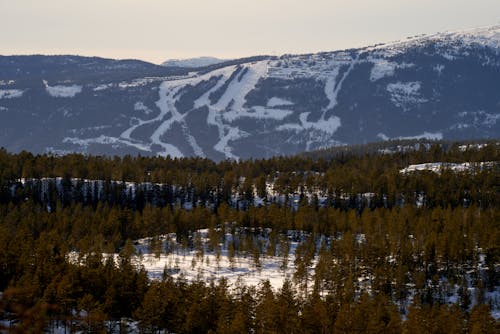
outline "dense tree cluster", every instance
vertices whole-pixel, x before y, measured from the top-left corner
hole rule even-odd
[[[204,333],[209,332],[234,333],[401,333],[498,333],[500,324],[491,315],[492,300],[485,297],[498,288],[500,256],[499,167],[460,173],[445,171],[440,173],[426,172],[403,175],[398,171],[409,164],[433,161],[499,161],[499,148],[493,144],[477,150],[461,150],[456,146],[445,149],[438,145],[415,151],[390,154],[342,153],[326,159],[303,157],[277,158],[267,160],[215,163],[204,159],[134,158],[109,158],[72,155],[61,157],[0,152],[0,323],[18,332],[39,332],[61,327],[89,332],[126,331],[127,324],[136,322],[142,332]],[[295,231],[303,240],[296,250],[295,273],[277,292],[266,281],[252,288],[241,283],[232,288],[225,280],[188,282],[182,278],[174,280],[166,270],[162,280],[149,280],[144,268],[136,264],[133,240],[175,232],[182,247],[195,249],[200,246],[194,231],[207,227],[209,250],[216,252],[224,236],[220,229],[226,226],[239,240],[231,246],[230,253],[251,255],[257,267],[262,256],[288,257],[290,231]],[[102,197],[88,196],[70,182],[60,189],[55,185],[43,190],[18,186],[19,179],[46,177],[89,179],[106,181]],[[304,195],[296,206],[268,198],[264,205],[250,205],[252,199],[271,180],[280,195],[315,189],[329,195],[324,203]],[[129,196],[116,180],[169,185],[156,196],[164,201],[151,201],[148,194]],[[356,199],[366,191],[375,194],[370,203]],[[197,204],[185,210],[179,197]],[[418,194],[425,194],[425,205],[416,205]],[[458,292],[456,303],[450,304],[448,297]],[[233,205],[234,196],[247,205]],[[266,232],[265,244],[259,237]],[[119,253],[116,259],[106,254]],[[169,252],[160,246],[159,252]]]

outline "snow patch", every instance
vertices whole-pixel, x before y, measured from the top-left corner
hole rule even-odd
[[[272,107],[283,106],[294,105],[294,103],[288,100],[276,97],[273,97],[269,99],[267,103],[267,107],[274,108]]]
[[[408,140],[421,139],[438,140],[442,140],[443,138],[443,136],[441,132],[432,133],[426,132],[423,133],[423,134],[412,136],[403,136],[395,138],[395,139],[402,140]]]
[[[341,125],[340,117],[333,116],[327,119],[321,119],[316,122],[309,122],[307,119],[310,112],[305,112],[300,114],[300,124],[289,123],[281,125],[275,128],[278,131],[293,131],[298,132],[306,130],[318,130],[327,134],[330,135],[334,134]]]
[[[7,99],[18,98],[22,97],[22,96],[24,92],[23,90],[13,89],[0,89],[0,99]]]
[[[407,110],[409,105],[411,105],[428,102],[428,100],[420,96],[421,82],[397,82],[388,84],[386,89],[391,95],[391,100],[395,106]]]
[[[441,64],[438,64],[434,66],[433,69],[436,72],[440,75],[441,75],[445,68],[445,65]]]
[[[374,65],[371,71],[370,78],[372,82],[376,81],[385,77],[393,76],[396,68],[397,67],[397,63],[391,62],[384,59],[380,59],[380,60],[374,62]]]
[[[76,96],[78,94],[82,92],[82,86],[76,85],[65,86],[63,85],[49,86],[47,81],[43,79],[43,81],[46,91],[50,96],[58,98],[72,98]]]
[[[146,145],[138,143],[134,143],[127,141],[114,137],[102,135],[96,138],[89,138],[83,139],[76,137],[66,137],[63,139],[63,143],[67,143],[77,145],[81,147],[86,148],[92,144],[102,144],[107,145],[111,144],[114,149],[122,145],[134,147],[140,150],[145,151],[150,151],[150,148]]]
[[[400,64],[384,59],[371,59],[374,65],[371,71],[370,76],[370,80],[373,82],[381,79],[385,77],[390,77],[394,75],[396,69],[405,68],[409,68],[414,66],[414,64],[410,64],[404,63]]]
[[[379,133],[378,132],[377,137],[384,141],[387,141],[391,139],[383,133]]]
[[[221,113],[224,120],[229,122],[233,122],[238,119],[243,118],[268,119],[278,120],[282,120],[293,113],[293,111],[281,109],[268,108],[260,106],[255,106],[248,110],[232,110]]]
[[[111,83],[107,84],[102,84],[97,86],[93,88],[93,91],[100,91],[108,89],[112,87],[114,85]]]
[[[405,174],[413,172],[422,171],[431,171],[437,173],[441,173],[441,171],[447,169],[456,172],[466,172],[470,171],[474,169],[479,169],[490,168],[498,164],[498,162],[490,162],[470,163],[472,162],[458,163],[433,162],[433,163],[413,164],[399,171],[401,174]]]

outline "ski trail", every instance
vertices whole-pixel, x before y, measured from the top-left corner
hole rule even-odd
[[[131,137],[132,132],[139,127],[143,125],[148,123],[148,121],[145,121],[138,118],[137,117],[133,117],[132,120],[137,120],[138,122],[138,123],[125,130],[125,131],[120,134],[120,138],[121,138],[125,140],[134,141]]]
[[[154,121],[162,121],[170,112],[170,117],[159,125],[150,137],[153,143],[158,145],[164,148],[165,152],[159,155],[169,155],[173,157],[182,157],[184,156],[180,150],[174,145],[163,142],[160,137],[169,130],[174,122],[179,121],[179,114],[176,110],[172,102],[174,94],[183,86],[179,86],[173,89],[170,87],[172,82],[165,82],[160,85],[160,99],[156,103],[157,106],[161,111],[159,116]]]
[[[350,60],[348,68],[337,83],[337,77],[339,76],[340,66],[335,67],[327,78],[325,84],[325,93],[329,100],[328,106],[322,109],[322,114],[319,120],[315,122],[311,122],[307,120],[310,112],[302,112],[299,117],[300,124],[294,123],[285,124],[281,125],[276,128],[277,131],[290,131],[299,132],[303,130],[319,130],[309,134],[310,139],[306,143],[306,151],[310,150],[313,144],[329,139],[326,137],[333,135],[341,125],[341,121],[339,117],[333,115],[327,119],[326,115],[328,111],[334,109],[338,103],[338,95],[342,87],[344,82],[359,61],[360,54],[357,54],[354,59]],[[346,62],[342,62],[340,65],[346,64]]]
[[[230,83],[219,100],[213,106],[209,98],[211,93],[221,88],[224,84],[237,69],[235,65],[222,68],[197,77],[184,78],[164,81],[160,86],[159,93],[160,97],[156,104],[160,111],[158,116],[149,120],[143,120],[134,116],[138,123],[131,126],[120,134],[120,139],[131,144],[137,145],[132,137],[133,131],[141,126],[158,122],[162,122],[153,132],[150,137],[151,142],[148,146],[150,150],[153,144],[161,146],[164,151],[160,155],[170,155],[174,157],[183,157],[181,150],[173,145],[165,142],[160,138],[171,129],[174,124],[179,124],[188,143],[197,156],[206,157],[205,153],[189,130],[185,118],[190,112],[204,106],[208,106],[207,124],[217,127],[218,135],[218,141],[213,148],[223,154],[226,158],[238,160],[240,158],[233,154],[230,142],[249,135],[236,126],[229,125],[233,120],[248,114],[244,107],[246,95],[255,88],[259,80],[267,74],[268,68],[268,61],[260,61],[255,63],[243,65],[246,71],[243,77],[236,76]],[[183,114],[179,113],[175,105],[180,96],[174,97],[178,92],[187,85],[194,85],[217,76],[221,76],[217,84],[194,101],[194,108]]]
[[[344,82],[354,67],[359,61],[360,54],[358,53],[354,59],[350,63],[349,67],[340,80],[336,86],[335,85],[337,76],[338,76],[340,68],[337,68],[334,72],[334,76],[326,82],[325,87],[325,92],[330,101],[329,105],[325,109],[324,107],[323,113],[321,119],[325,121],[325,116],[327,111],[335,108],[338,103],[338,95],[341,89]],[[333,93],[332,91],[333,88]]]
[[[335,86],[338,75],[339,75],[340,67],[336,67],[331,73],[331,75],[326,79],[325,88],[325,93],[328,99],[329,99],[329,103],[327,107],[322,110],[324,111],[334,108],[337,103],[337,97],[335,91]]]
[[[236,77],[233,79],[222,96],[215,105],[209,107],[209,113],[207,117],[207,123],[217,127],[219,135],[219,140],[214,146],[214,150],[224,154],[226,158],[238,160],[240,158],[232,153],[232,148],[229,144],[230,141],[234,141],[240,138],[247,136],[248,134],[237,127],[223,122],[225,111],[229,114],[244,115],[246,111],[244,107],[246,101],[245,96],[254,89],[260,79],[266,75],[268,70],[268,61],[261,61],[249,65],[245,65],[246,72],[240,80]],[[231,102],[230,111],[226,111]]]
[[[260,61],[253,64],[245,65],[243,69],[247,71],[240,80],[236,77],[231,81],[226,90],[214,107],[221,110],[226,109],[233,100],[234,102],[230,108],[237,111],[243,110],[243,107],[246,101],[245,96],[254,89],[259,80],[267,74],[268,68],[268,61]]]

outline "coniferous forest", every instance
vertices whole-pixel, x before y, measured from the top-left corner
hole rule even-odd
[[[500,333],[500,145],[493,141],[488,143],[408,142],[388,143],[394,149],[372,145],[324,150],[296,156],[257,160],[215,162],[200,158],[124,157],[34,155],[26,152],[14,154],[0,149],[0,333],[82,332],[93,333]],[[225,246],[229,257],[248,256],[258,268],[264,258],[287,258],[295,241],[294,273],[277,289],[264,279],[257,285],[246,285],[243,279],[235,284],[223,278],[187,278],[166,267],[161,277],[151,277],[140,260],[137,240],[149,240],[149,249],[160,254],[172,252],[172,248],[158,240],[164,235],[175,235],[175,247],[202,252],[220,253]],[[434,167],[404,168],[423,163],[434,163]],[[202,245],[200,230],[208,231]]]

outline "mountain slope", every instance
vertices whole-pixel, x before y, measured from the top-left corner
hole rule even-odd
[[[213,159],[261,157],[294,153],[336,145],[371,142],[377,140],[423,138],[446,139],[491,138],[500,136],[500,94],[500,26],[414,37],[401,41],[358,49],[303,55],[286,55],[279,57],[256,57],[214,65],[197,72],[189,72],[185,69],[158,66],[138,61],[120,61],[69,56],[0,57],[0,145],[14,151],[25,149],[37,152],[55,151],[61,153],[74,151],[98,154],[128,154],[186,156],[196,155]]]

